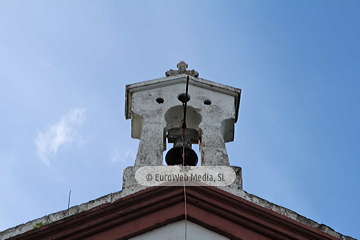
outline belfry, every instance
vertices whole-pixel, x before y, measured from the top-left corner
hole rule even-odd
[[[177,65],[180,70],[168,70],[165,78],[142,82],[126,86],[126,107],[125,112],[126,118],[132,120],[131,129],[132,137],[140,140],[140,144],[135,162],[135,166],[146,165],[162,165],[163,158],[162,154],[165,149],[165,138],[175,133],[181,126],[184,114],[183,107],[184,98],[187,104],[186,118],[187,128],[193,132],[192,140],[198,144],[200,137],[201,166],[229,166],[229,160],[226,150],[225,143],[234,140],[234,125],[237,119],[240,103],[241,90],[213,82],[198,78],[199,74],[195,70],[186,71],[187,64],[182,61]],[[185,97],[186,86],[189,94]],[[189,79],[187,87],[187,78]]]

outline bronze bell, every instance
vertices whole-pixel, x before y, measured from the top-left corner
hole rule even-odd
[[[183,165],[183,162],[185,166],[196,166],[198,162],[198,158],[196,152],[192,148],[192,143],[198,143],[199,139],[199,133],[194,129],[190,129],[174,128],[169,130],[168,137],[168,143],[174,143],[173,148],[168,151],[166,155],[165,160],[168,165]],[[185,155],[183,160],[183,150],[185,150]]]

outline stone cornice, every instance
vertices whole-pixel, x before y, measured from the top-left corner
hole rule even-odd
[[[127,239],[180,220],[184,219],[184,198],[183,187],[155,187],[146,189],[118,200],[112,203],[107,203],[91,209],[16,236],[10,239],[110,239]],[[187,219],[208,229],[232,239],[248,239],[245,237],[254,234],[265,236],[270,239],[325,239],[354,239],[332,232],[332,236],[312,226],[294,220],[281,214],[214,187],[186,187],[187,201]]]

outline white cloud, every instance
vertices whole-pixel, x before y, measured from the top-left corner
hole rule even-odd
[[[111,162],[116,162],[120,160],[120,154],[118,149],[116,149],[112,151],[110,155],[111,155],[110,158],[111,158]]]
[[[38,154],[40,158],[46,165],[50,165],[49,158],[51,154],[56,154],[60,146],[66,143],[76,141],[81,141],[82,137],[79,135],[73,125],[78,125],[82,124],[85,120],[86,116],[86,109],[71,109],[66,115],[61,118],[59,122],[51,126],[43,131],[39,131],[35,142],[37,149]]]
[[[124,150],[120,152],[118,149],[115,149],[111,152],[110,157],[111,162],[119,162],[123,163],[128,161],[130,162],[134,162],[135,160],[136,155],[135,151],[131,148],[126,149],[128,150]]]

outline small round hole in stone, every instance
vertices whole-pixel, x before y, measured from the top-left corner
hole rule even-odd
[[[211,101],[207,99],[207,100],[204,101],[204,104],[207,105],[211,105]]]
[[[157,97],[156,102],[160,104],[164,102],[164,99],[162,98],[158,98]]]
[[[190,100],[190,96],[185,94],[186,93],[183,93],[178,96],[178,100],[182,102],[183,103],[188,102]]]

